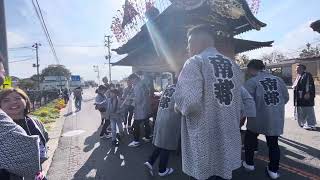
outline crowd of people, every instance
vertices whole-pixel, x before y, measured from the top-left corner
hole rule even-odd
[[[279,136],[283,135],[285,115],[285,105],[289,100],[289,94],[286,85],[282,79],[273,75],[266,71],[264,63],[260,60],[251,60],[247,66],[248,79],[244,82],[241,70],[234,60],[220,53],[216,48],[216,42],[218,38],[213,27],[205,25],[200,25],[188,30],[188,48],[189,56],[184,65],[174,78],[174,83],[166,87],[162,94],[160,99],[154,98],[154,91],[145,80],[135,73],[128,77],[126,89],[110,84],[100,85],[96,91],[95,108],[101,113],[101,138],[111,138],[113,146],[118,146],[124,135],[124,129],[128,129],[132,136],[132,141],[127,146],[134,148],[142,145],[141,141],[152,142],[154,149],[144,164],[150,175],[155,176],[154,165],[159,157],[159,166],[157,174],[162,177],[172,174],[175,170],[168,166],[171,151],[181,150],[182,160],[182,171],[193,179],[201,180],[232,179],[232,172],[242,166],[248,172],[255,170],[254,155],[258,148],[258,135],[265,135],[268,147],[270,161],[265,171],[271,179],[279,179],[280,149],[278,143]],[[11,88],[0,91],[0,179],[16,179],[31,178],[44,179],[41,168],[41,163],[47,159],[47,150],[48,134],[41,122],[29,116],[30,110],[30,101],[25,92],[17,88]],[[293,85],[297,124],[307,130],[314,130],[316,126],[316,120],[314,110],[315,87],[311,74],[306,72],[306,66],[299,64],[297,68],[298,77]],[[82,88],[77,88],[74,92],[74,96],[77,110],[81,110]],[[5,72],[0,58],[0,83],[3,83]],[[243,144],[241,138],[241,127],[247,124]],[[69,99],[69,94],[66,90],[64,97],[66,104]],[[241,159],[242,145],[245,151],[243,162]],[[141,136],[141,127],[145,131]],[[149,123],[151,117],[154,123]]]
[[[102,86],[97,89],[96,107],[101,113],[102,122],[103,126],[101,136],[111,138],[114,145],[118,145],[123,133],[123,124],[132,131],[133,141],[127,145],[131,147],[137,147],[141,145],[141,140],[153,143],[154,149],[144,164],[151,176],[155,175],[154,168],[155,161],[160,158],[158,176],[167,176],[173,173],[174,169],[168,167],[170,152],[181,149],[182,159],[182,171],[194,179],[202,180],[211,179],[231,179],[233,171],[242,166],[248,172],[255,170],[254,159],[255,152],[258,151],[258,135],[265,135],[269,151],[269,158],[270,162],[266,168],[266,172],[271,179],[279,179],[280,150],[277,139],[283,134],[285,115],[285,105],[289,100],[288,88],[282,79],[273,75],[267,71],[264,62],[256,59],[250,61],[247,66],[248,79],[244,82],[241,70],[234,60],[222,54],[216,49],[215,44],[217,38],[214,34],[215,30],[212,26],[200,25],[189,30],[188,37],[188,48],[190,57],[185,63],[181,71],[177,73],[173,83],[164,90],[158,103],[156,112],[152,111],[151,100],[152,93],[138,74],[133,74],[128,77],[127,86],[120,97],[118,89]],[[307,73],[305,65],[299,64],[297,68],[298,76],[294,86],[296,116],[300,126],[309,130],[315,129],[316,121],[313,108],[315,95],[315,89],[311,73]],[[246,130],[244,134],[243,146],[241,138],[241,127],[246,124]],[[155,114],[154,125],[150,127],[151,114]],[[141,139],[140,127],[144,127],[144,133]],[[241,160],[242,146],[244,153],[244,161]],[[111,122],[110,134],[106,131]],[[115,133],[118,125],[119,134]]]

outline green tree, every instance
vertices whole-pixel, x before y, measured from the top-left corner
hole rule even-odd
[[[250,60],[248,56],[246,55],[237,55],[235,58],[237,64],[242,68],[246,67],[246,66],[249,62]]]
[[[319,47],[315,46],[317,47],[312,47],[310,43],[307,43],[306,46],[306,48],[302,50],[300,54],[299,53],[300,58],[306,58],[311,57],[320,56],[320,51]]]
[[[35,75],[33,75],[29,78],[32,80],[36,82],[38,81],[38,77],[36,73]],[[44,81],[43,80],[43,76],[41,74],[40,76],[40,82]]]
[[[69,79],[71,77],[71,73],[70,70],[65,67],[66,66],[60,65],[49,65],[49,66],[42,70],[41,76],[43,77],[48,76],[61,76],[65,77]]]
[[[19,80],[18,87],[24,90],[35,89],[37,88],[37,84],[36,81],[35,81],[30,78],[25,78],[27,79],[23,79]]]

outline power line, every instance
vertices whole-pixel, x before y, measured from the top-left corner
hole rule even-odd
[[[34,56],[32,55],[25,55],[21,56],[15,56],[12,58],[32,58]]]
[[[44,20],[40,6],[37,0],[32,0],[32,3],[36,13],[41,25],[46,37],[52,52],[57,63],[58,64],[60,64],[60,61],[58,57],[53,44],[51,39],[50,34],[47,28],[46,24]],[[36,1],[36,5],[35,3]]]
[[[47,38],[52,51],[57,62],[57,64],[60,64],[60,61],[58,57],[57,56],[53,43],[51,39],[50,34],[47,28],[45,20],[44,20],[40,6],[38,2],[38,0],[35,0],[37,4],[40,15],[40,20],[41,18],[40,22],[42,19],[43,24],[42,22],[45,32],[46,30],[46,36]]]
[[[23,47],[18,47],[8,48],[8,51],[15,51],[19,50],[32,49],[31,47],[25,46],[21,46]]]
[[[33,58],[27,58],[25,59],[12,61],[9,61],[9,63],[14,63],[28,61],[35,59]]]
[[[102,44],[98,45],[98,44],[89,45],[83,44],[55,44],[55,47],[85,47],[92,48],[99,47],[103,48],[105,46]],[[27,46],[24,46],[20,47],[15,47],[9,48],[7,49],[13,51],[17,50],[30,49],[34,49],[32,48]],[[44,47],[46,46],[44,45],[43,45]]]
[[[62,44],[57,44],[59,45],[55,45],[55,47],[86,47],[90,48],[93,47],[91,48],[98,47],[104,47],[104,45],[103,44],[99,45],[83,45],[69,44],[71,45],[65,44],[66,45]]]

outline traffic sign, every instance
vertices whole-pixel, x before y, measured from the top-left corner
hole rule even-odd
[[[81,79],[79,75],[72,75],[71,77],[71,81],[81,81]]]

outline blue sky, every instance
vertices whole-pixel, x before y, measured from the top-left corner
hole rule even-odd
[[[86,79],[91,79],[96,80],[96,74],[93,70],[93,65],[99,65],[102,76],[108,74],[106,62],[104,58],[106,52],[103,46],[104,45],[103,38],[105,34],[111,34],[110,29],[111,20],[118,8],[119,10],[125,0],[97,0],[93,1],[85,0],[38,0],[41,7],[59,57],[62,64],[71,70],[73,74],[78,74],[82,76]],[[320,4],[320,0],[310,0],[306,1],[298,0],[261,0],[261,5],[257,17],[268,25],[260,31],[253,31],[242,34],[238,37],[247,39],[264,41],[275,40],[274,48],[266,48],[253,51],[246,53],[252,57],[259,57],[265,53],[271,52],[276,49],[281,51],[292,57],[297,54],[297,49],[301,49],[307,42],[311,42],[320,41],[320,35],[312,31],[309,27],[310,22],[320,18],[319,10]],[[6,14],[7,22],[8,42],[9,48],[25,46],[32,46],[33,43],[40,42],[42,46],[39,53],[41,68],[46,66],[55,62],[32,6],[31,0],[5,0]],[[29,77],[37,71],[32,66],[35,60],[20,62],[10,64],[11,75],[22,77]],[[19,50],[11,50],[9,52],[10,61],[25,59],[35,57],[35,52],[29,49]],[[121,79],[131,73],[130,68],[118,67],[113,67],[112,73],[115,79]],[[113,47],[119,46],[114,39]],[[84,45],[95,46],[93,47],[80,47]],[[118,58],[116,55],[114,61]]]

